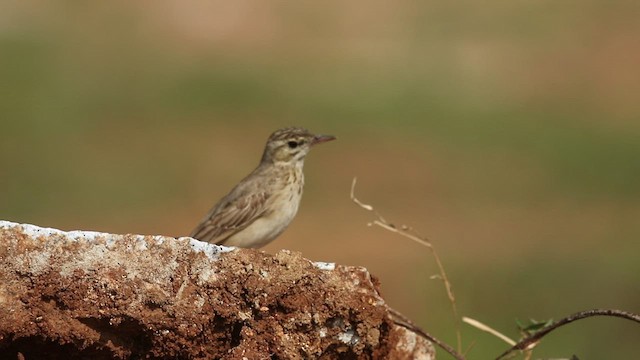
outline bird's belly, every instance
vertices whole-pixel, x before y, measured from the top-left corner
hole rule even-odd
[[[277,237],[284,231],[296,215],[299,206],[300,196],[296,196],[296,198],[284,200],[284,205],[274,210],[269,214],[261,217],[257,219],[246,228],[227,239],[223,245],[232,246],[257,248],[263,246]]]

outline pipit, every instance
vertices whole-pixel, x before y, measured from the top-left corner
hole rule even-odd
[[[292,127],[278,130],[271,134],[267,141],[260,163],[257,168],[241,181],[225,196],[217,203],[189,235],[196,239],[220,245],[254,248],[262,247],[273,240],[284,231],[297,213],[304,186],[303,166],[305,157],[314,145],[334,140],[335,136],[325,135],[315,135],[302,128]]]

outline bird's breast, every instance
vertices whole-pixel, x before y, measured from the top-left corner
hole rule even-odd
[[[229,238],[224,245],[244,247],[260,247],[274,239],[282,233],[289,225],[297,213],[302,195],[303,191],[304,179],[301,171],[295,174],[292,172],[289,174],[280,176],[277,183],[272,183],[271,195],[265,207],[265,211],[262,215],[246,228]]]

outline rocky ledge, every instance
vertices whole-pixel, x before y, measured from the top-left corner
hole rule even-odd
[[[272,255],[256,250],[221,247],[191,239],[159,236],[121,235],[83,231],[66,232],[37,226],[0,221],[0,359],[315,359],[435,359],[432,343],[393,321],[393,314],[379,294],[377,281],[364,268],[313,262],[296,253],[284,250]]]

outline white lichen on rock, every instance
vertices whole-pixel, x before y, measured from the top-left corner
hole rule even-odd
[[[313,264],[319,269],[321,270],[332,271],[335,269],[335,263],[325,262],[314,262]]]
[[[108,233],[92,231],[83,231],[79,230],[65,231],[53,228],[46,228],[28,224],[21,224],[8,221],[0,220],[0,228],[18,228],[22,233],[31,238],[37,239],[43,237],[49,239],[53,237],[59,239],[59,241],[75,241],[93,243],[100,243],[111,249],[116,243],[116,242],[123,239],[126,235],[116,235]],[[133,250],[143,251],[148,249],[150,245],[161,245],[167,240],[184,241],[188,241],[193,250],[197,252],[202,252],[212,259],[216,258],[218,254],[235,250],[236,248],[217,245],[204,242],[188,237],[171,238],[159,235],[128,235],[129,239],[133,241]]]

